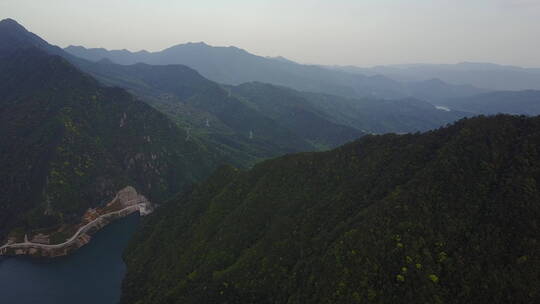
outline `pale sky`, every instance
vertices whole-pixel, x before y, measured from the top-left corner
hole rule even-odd
[[[0,0],[0,19],[12,18],[51,43],[64,47],[71,44],[112,49],[146,50],[153,51],[160,50],[176,44],[202,41],[215,46],[236,46],[261,56],[283,56],[301,63],[332,64],[366,66],[382,64],[413,63],[455,63],[464,61],[485,62],[540,67],[540,0],[197,0],[193,1],[181,0]]]

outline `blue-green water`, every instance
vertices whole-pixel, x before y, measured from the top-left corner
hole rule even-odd
[[[135,230],[139,220],[139,215],[132,215],[109,225],[94,235],[92,241],[88,244],[69,256],[52,259],[35,259],[26,257],[6,258],[0,259],[0,304],[62,304],[67,303],[90,304],[111,304],[119,302],[121,283],[125,273],[125,265],[122,260],[122,253]]]

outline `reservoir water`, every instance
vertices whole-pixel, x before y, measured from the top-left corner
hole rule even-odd
[[[115,304],[120,300],[121,282],[125,274],[125,265],[122,259],[122,253],[135,230],[139,221],[139,214],[134,214],[110,224],[94,235],[92,241],[69,256],[52,259],[38,259],[26,257],[0,258],[0,303],[11,304],[71,304],[75,303],[84,304]]]

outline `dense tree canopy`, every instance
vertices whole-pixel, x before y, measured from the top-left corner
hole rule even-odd
[[[531,303],[540,299],[540,244],[538,238],[540,234],[540,118],[497,116],[462,120],[451,126],[422,134],[369,136],[329,152],[295,154],[263,162],[247,172],[225,166],[189,193],[171,200],[145,223],[125,255],[128,269],[123,291],[123,303],[480,303]]]
[[[185,186],[206,176],[215,168],[221,154],[194,140],[186,141],[186,134],[161,113],[119,88],[106,88],[59,56],[52,56],[34,48],[26,48],[0,57],[0,166],[0,241],[13,227],[21,227],[26,229],[43,228],[77,220],[87,208],[102,204],[113,198],[116,192],[127,185],[131,185],[153,200],[159,201],[179,191]]]

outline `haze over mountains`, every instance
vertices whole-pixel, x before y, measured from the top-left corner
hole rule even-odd
[[[110,51],[103,49],[89,49],[79,46],[70,46],[64,49],[73,55],[93,61],[114,62],[125,65],[134,64],[139,62],[162,65],[171,64],[182,64],[192,67],[211,80],[225,84],[237,84],[254,81],[263,82],[294,88],[301,91],[316,92],[351,98],[370,97],[389,99],[414,98],[451,108],[456,99],[466,99],[471,101],[477,98],[482,100],[482,94],[491,93],[499,99],[499,105],[489,109],[481,107],[460,107],[455,110],[481,114],[506,113],[540,114],[534,105],[539,99],[540,92],[530,91],[540,88],[540,69],[534,69],[478,63],[462,63],[454,65],[430,65],[426,64],[385,66],[370,68],[318,66],[299,64],[284,58],[272,58],[256,56],[236,47],[213,47],[201,42],[177,45],[159,52],[150,52],[142,51],[133,53],[126,50]],[[515,106],[505,97],[512,94],[504,91],[528,90],[529,103],[523,102]],[[512,107],[520,109],[516,111],[507,111]],[[503,107],[500,103],[507,103]]]
[[[21,217],[10,219],[7,229],[24,223],[25,229],[32,229],[76,219],[86,208],[100,204],[124,183],[131,183],[148,196],[158,200],[181,189],[182,185],[204,178],[218,162],[228,162],[238,166],[250,165],[260,159],[287,153],[331,148],[355,139],[367,133],[405,132],[431,129],[463,117],[465,113],[441,111],[429,103],[417,100],[382,101],[375,99],[354,99],[322,94],[302,92],[278,86],[253,82],[235,86],[224,86],[204,78],[194,70],[182,65],[118,65],[106,61],[92,62],[71,55],[39,38],[13,20],[0,21],[0,50],[3,57],[3,109],[5,137],[11,140],[3,143],[3,161],[14,170],[3,170],[8,178],[24,163],[43,163],[39,167],[28,172],[20,171],[24,176],[4,186],[22,187],[17,190],[6,188],[3,206],[9,210],[17,210]],[[48,129],[34,130],[35,124],[46,125],[49,120],[52,127],[58,122],[58,130],[44,133]],[[114,103],[129,100],[139,110],[132,112]],[[42,151],[37,154],[15,154],[14,150]],[[135,98],[124,91],[107,86],[122,87],[139,97]],[[37,132],[32,142],[27,141],[28,132]],[[78,154],[86,150],[97,152],[84,157]],[[42,106],[50,113],[38,119],[32,115],[43,115]],[[89,188],[72,192],[83,184]],[[108,163],[98,166],[95,158]],[[23,187],[22,179],[34,186]],[[54,137],[65,132],[65,140]],[[135,153],[143,145],[145,153]],[[80,202],[74,206],[67,203],[74,200]],[[58,71],[42,82],[51,71]],[[18,101],[25,95],[29,102]],[[131,125],[126,120],[139,119]],[[97,101],[98,108],[89,110]],[[122,145],[110,147],[116,141]],[[86,179],[96,179],[94,185]],[[53,216],[63,213],[63,219]],[[168,116],[168,120],[154,108]],[[44,96],[47,101],[37,102]],[[79,78],[89,80],[78,83]],[[94,76],[101,84],[89,76]]]
[[[420,64],[398,65],[378,66],[370,68],[362,68],[350,66],[338,67],[332,67],[336,69],[366,75],[384,75],[392,79],[400,81],[423,81],[435,78],[451,84],[460,85],[472,85],[479,88],[495,90],[515,90],[540,89],[540,68],[524,68],[515,66],[501,65],[486,63],[463,62],[456,64]]]
[[[274,156],[280,153],[308,150],[318,147],[332,147],[352,139],[364,133],[403,132],[426,130],[445,124],[465,115],[463,112],[446,113],[423,101],[408,99],[403,102],[393,101],[382,102],[375,98],[352,99],[329,95],[306,94],[274,86],[274,90],[282,90],[277,96],[283,100],[281,107],[291,107],[291,99],[294,98],[296,113],[288,118],[272,116],[268,111],[262,111],[256,103],[262,99],[253,95],[254,91],[250,91],[250,99],[237,94],[242,90],[236,90],[232,87],[223,86],[206,79],[193,70],[181,65],[154,65],[144,64],[124,65],[114,64],[103,58],[97,62],[89,62],[64,52],[61,55],[105,84],[127,88],[133,93],[170,116],[186,128],[192,128],[195,133],[210,133],[211,140],[225,145],[224,149],[244,154],[248,152],[251,158]],[[209,57],[200,56],[195,62],[213,62],[212,57],[223,58],[208,66],[219,68],[222,63],[233,64],[226,58],[234,48],[213,48],[203,46],[211,51]],[[275,60],[255,56],[243,51],[236,50],[232,53],[240,53],[239,62],[229,73],[242,75],[244,58],[249,58],[275,69],[271,64],[276,64]],[[318,137],[294,134],[305,128],[296,116],[309,115],[315,129],[310,131]],[[238,124],[238,116],[248,112],[252,113],[242,118],[260,116],[252,120],[255,125]],[[413,88],[420,95],[430,94],[431,87],[423,86],[428,89]],[[306,67],[293,63],[286,63],[302,69],[326,71],[317,67]],[[403,118],[391,120],[383,119],[384,114]],[[246,142],[251,132],[255,134],[255,140]],[[294,144],[284,142],[288,138],[294,138]],[[207,119],[209,125],[218,126],[217,130],[207,127]],[[255,126],[268,120],[266,126]],[[47,45],[56,52],[61,51],[55,47]],[[233,146],[245,146],[240,151]],[[249,67],[248,71],[255,69],[256,65]],[[265,92],[257,93],[264,98]],[[249,77],[249,82],[258,80]],[[393,87],[400,84],[392,82]],[[348,76],[348,73],[337,73],[343,75]],[[236,118],[230,116],[233,111]],[[281,131],[281,136],[274,136]],[[249,153],[249,146],[254,149]],[[265,142],[257,142],[262,138]],[[291,135],[283,136],[286,132]],[[451,93],[447,96],[456,96]],[[265,86],[254,86],[260,88]]]
[[[44,52],[50,48],[31,36],[18,36],[20,28],[10,20],[0,22],[0,104],[1,127],[0,160],[2,184],[0,199],[0,238],[4,238],[11,229],[18,228],[27,231],[75,222],[90,207],[98,206],[110,200],[119,189],[126,185],[132,185],[153,199],[159,200],[179,191],[185,186],[207,175],[219,162],[218,153],[195,141],[185,142],[185,133],[161,113],[119,88],[110,88],[100,85],[97,81],[80,71],[63,58]]]
[[[260,57],[234,47],[212,47],[202,43],[178,45],[157,53],[55,47],[12,20],[0,20],[0,239],[2,244],[13,238],[26,239],[25,235],[75,225],[86,210],[103,205],[128,184],[160,206],[143,224],[124,256],[129,270],[123,284],[122,303],[475,303],[535,303],[540,297],[540,239],[540,117],[526,117],[540,114],[540,92],[533,86],[535,71],[485,65],[473,67],[496,75],[511,70],[528,79],[504,87],[502,82],[475,74],[494,86],[476,86],[460,76],[469,73],[462,65],[429,68],[429,73],[405,68],[394,76],[348,68],[302,65],[283,58]],[[527,116],[464,117],[502,112]],[[429,77],[448,70],[459,70],[451,77]]]
[[[525,90],[521,91],[502,91],[486,93],[467,97],[453,99],[449,99],[436,103],[447,107],[458,110],[481,114],[491,114],[504,113],[535,116],[540,114],[540,91],[534,90]]]
[[[140,99],[166,115],[179,129],[175,138],[192,146],[187,151],[206,150],[215,159],[202,169],[194,168],[194,172],[208,172],[217,156],[237,166],[251,165],[260,159],[292,152],[308,151],[332,148],[369,133],[408,132],[428,130],[477,113],[494,113],[503,112],[533,115],[538,113],[538,92],[532,91],[511,93],[495,92],[476,94],[485,91],[468,86],[449,86],[438,79],[407,84],[407,90],[445,108],[437,108],[432,104],[422,100],[410,98],[392,99],[377,99],[372,97],[352,98],[346,95],[358,95],[373,89],[404,95],[405,84],[379,76],[368,77],[314,66],[305,66],[287,60],[258,57],[236,48],[215,48],[202,43],[179,45],[158,53],[96,50],[77,47],[67,48],[72,54],[50,44],[25,29],[15,21],[9,19],[0,22],[0,50],[5,57],[15,56],[21,60],[18,50],[26,50],[31,58],[46,58],[35,55],[40,51],[63,57],[83,71],[93,76],[104,85],[125,88]],[[329,83],[335,84],[347,82],[351,85],[342,96],[316,92],[300,91],[273,84],[254,82],[259,78],[283,82],[295,88],[301,80],[304,84]],[[219,78],[226,83],[236,83],[244,79],[249,82],[238,85],[225,85],[209,80],[185,65],[169,64],[178,61],[185,62]],[[34,83],[29,81],[28,95],[33,89]],[[159,65],[144,63],[129,64],[138,61],[145,61]],[[100,59],[96,63],[73,55],[95,60]],[[191,180],[198,180],[196,173]],[[30,73],[29,69],[20,73]],[[96,83],[96,91],[101,86]],[[8,90],[5,94],[15,94]]]
[[[79,46],[70,46],[64,50],[79,57],[94,61],[98,61],[105,58],[120,64],[133,64],[137,63],[158,64],[181,64],[189,66],[200,72],[204,76],[219,83],[235,85],[252,81],[264,82],[289,87],[303,91],[317,92],[349,97],[397,98],[435,96],[435,94],[429,94],[429,89],[418,92],[418,87],[422,86],[422,82],[414,83],[405,83],[396,81],[380,75],[368,76],[332,70],[313,65],[303,65],[287,60],[262,57],[251,54],[244,50],[234,47],[213,47],[201,42],[176,45],[160,52],[142,52],[132,53],[126,50],[118,51],[110,51],[103,49],[89,49]],[[458,86],[442,84],[444,88],[438,92],[437,98],[450,98],[466,96],[486,91],[469,86]]]

